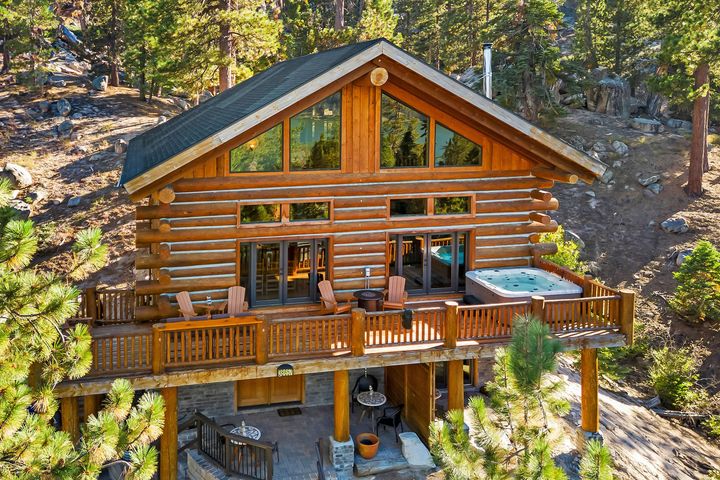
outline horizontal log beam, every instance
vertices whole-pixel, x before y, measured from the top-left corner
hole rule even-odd
[[[539,243],[532,245],[531,250],[534,255],[551,255],[557,253],[558,249],[557,244],[548,242],[546,243]]]
[[[532,169],[532,174],[537,177],[548,180],[557,181],[564,183],[576,184],[579,179],[577,175],[573,173],[569,173],[559,170],[551,168],[541,167],[537,167]]]
[[[236,262],[236,255],[234,251],[229,252],[184,253],[184,254],[173,253],[164,258],[159,255],[147,254],[140,254],[136,255],[135,265],[137,269],[149,269],[165,267],[189,266]]]
[[[530,196],[531,198],[547,202],[551,200],[553,197],[551,192],[543,190],[537,189],[535,189],[530,192]]]
[[[558,200],[553,198],[549,201],[534,200],[514,201],[503,201],[483,203],[478,203],[476,209],[476,213],[498,213],[511,212],[530,211],[541,210],[539,211],[556,210],[559,208]]]
[[[531,212],[529,215],[530,220],[548,225],[549,225],[552,219],[549,215],[537,212]]]

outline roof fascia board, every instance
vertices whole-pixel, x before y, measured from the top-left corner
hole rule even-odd
[[[528,122],[510,113],[482,95],[457,82],[413,57],[390,43],[384,41],[380,43],[384,55],[406,66],[442,88],[469,102],[476,107],[486,112],[500,121],[511,126],[532,139],[542,139],[542,143],[578,164],[581,167],[600,177],[607,168],[602,162],[597,162]]]
[[[171,172],[183,167],[205,153],[229,141],[240,134],[291,106],[299,100],[312,94],[355,70],[366,63],[370,62],[382,54],[382,42],[369,47],[317,77],[267,105],[250,115],[203,140],[125,183],[125,187],[129,194],[134,193]]]

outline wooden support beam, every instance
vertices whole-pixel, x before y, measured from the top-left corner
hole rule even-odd
[[[457,344],[458,326],[458,316],[459,306],[457,302],[449,301],[445,303],[446,312],[445,325],[445,333],[444,346],[447,348],[456,348]]]
[[[581,351],[581,427],[584,432],[591,433],[597,433],[600,427],[599,416],[598,389],[598,367],[597,350],[593,348],[583,348]]]
[[[84,398],[84,419],[86,423],[89,416],[96,415],[100,411],[103,398],[103,394],[96,394],[94,395],[86,395]]]
[[[583,276],[583,297],[591,297],[592,295],[592,284],[591,282],[594,276],[587,274]]]
[[[170,231],[171,229],[171,223],[167,220],[163,219],[158,222],[157,229],[160,231],[165,233]]]
[[[163,343],[163,333],[157,325],[154,325],[152,332],[152,372],[155,374],[163,373],[165,369],[163,361],[164,346]]]
[[[388,78],[388,73],[386,69],[381,67],[377,67],[372,70],[366,75],[353,82],[354,85],[364,87],[379,87],[383,85],[387,82]]]
[[[77,442],[80,436],[79,419],[79,414],[78,397],[67,397],[61,399],[60,405],[61,415],[61,429],[69,434],[73,443]]]
[[[161,394],[165,402],[165,418],[163,432],[160,438],[160,449],[159,476],[160,480],[177,480],[178,444],[177,387],[169,387],[161,389]]]
[[[576,184],[578,180],[578,176],[575,174],[564,172],[556,169],[543,167],[537,167],[532,169],[531,173],[536,177],[549,180],[558,181],[564,183]]]
[[[462,410],[464,407],[464,395],[463,362],[462,360],[453,360],[446,363],[447,369],[448,397],[448,410]]]
[[[351,354],[354,356],[361,356],[365,355],[365,310],[360,308],[353,308],[351,312]]]
[[[175,199],[175,193],[173,187],[170,185],[168,185],[158,191],[157,196],[157,200],[162,204],[168,204],[172,203]]]
[[[535,189],[530,192],[530,197],[534,199],[543,201],[544,202],[548,202],[552,200],[553,196],[551,192],[539,189]]]
[[[541,321],[544,321],[545,314],[544,309],[544,305],[545,301],[544,297],[540,296],[531,296],[531,312],[535,317]]]
[[[94,324],[98,317],[98,313],[97,294],[95,287],[89,287],[84,290],[85,296],[85,310],[84,315],[89,316],[92,320],[92,324]]]
[[[537,256],[546,255],[551,255],[557,253],[558,249],[557,244],[549,242],[543,243],[537,243],[531,246],[533,255],[539,255]]]
[[[549,225],[552,220],[552,219],[549,215],[538,212],[530,212],[529,217],[530,220],[541,223],[545,225]]]
[[[334,439],[340,442],[344,442],[350,440],[350,431],[349,404],[350,400],[349,395],[349,374],[348,370],[339,370],[334,372]]]
[[[636,294],[632,290],[622,289],[620,292],[621,299],[620,304],[620,330],[626,337],[627,345],[634,345],[634,326],[635,310]]]

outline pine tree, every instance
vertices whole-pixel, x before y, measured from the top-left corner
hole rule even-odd
[[[358,41],[368,40],[383,37],[397,44],[402,43],[402,36],[396,33],[398,21],[398,15],[394,12],[392,0],[366,0],[360,21],[355,30],[355,36]]]
[[[26,53],[29,59],[29,83],[35,87],[42,89],[47,75],[42,64],[49,54],[48,43],[45,37],[58,25],[52,13],[50,0],[0,0],[0,35],[2,40],[3,58],[3,66],[0,73],[8,73],[13,56]]]
[[[120,54],[124,50],[123,19],[127,5],[127,0],[95,0],[90,4],[88,15],[89,19],[88,28],[86,32],[87,42],[92,45],[92,50],[99,53],[104,53],[108,60],[109,74],[109,85],[120,86]]]
[[[709,241],[700,241],[691,254],[684,261],[677,272],[673,274],[678,283],[675,293],[670,302],[671,307],[678,313],[691,321],[720,320],[720,253]]]
[[[4,180],[0,186],[0,316],[3,320],[0,324],[0,478],[32,479],[36,478],[81,479],[97,478],[103,465],[113,461],[125,463],[129,479],[148,479],[152,477],[157,461],[157,453],[148,445],[160,436],[164,417],[162,397],[147,392],[133,407],[133,392],[127,379],[115,381],[101,412],[86,419],[80,440],[74,444],[68,433],[57,430],[53,420],[59,405],[53,394],[54,387],[63,380],[80,378],[88,371],[91,363],[90,336],[87,326],[82,324],[71,327],[64,322],[77,311],[79,292],[58,276],[29,267],[37,248],[37,239],[32,221],[17,220],[8,205],[10,197],[10,184]],[[80,278],[104,265],[108,249],[100,243],[100,231],[96,229],[80,232],[72,249],[73,263],[69,277]]]
[[[661,48],[658,54],[659,74],[654,83],[657,88],[667,95],[676,103],[680,104],[693,102],[693,126],[688,177],[687,194],[692,197],[702,195],[703,191],[702,182],[704,173],[709,169],[707,143],[711,92],[718,94],[718,89],[712,85],[711,78],[720,75],[720,0],[711,0],[700,2],[688,2],[681,0],[653,0],[651,4],[655,26],[662,34]]]
[[[590,440],[585,446],[585,451],[580,463],[580,475],[582,480],[613,480],[613,462],[609,450],[599,440]]]

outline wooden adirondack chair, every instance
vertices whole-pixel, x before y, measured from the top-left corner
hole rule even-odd
[[[179,305],[179,311],[183,316],[185,320],[190,320],[195,319],[199,317],[194,308],[188,291],[183,291],[176,294],[176,299]]]
[[[386,298],[383,304],[383,310],[400,310],[404,309],[405,302],[407,299],[408,295],[405,288],[406,279],[401,276],[389,276],[389,288],[385,290]]]
[[[245,295],[246,291],[245,287],[239,286],[233,286],[228,289],[227,313],[231,317],[240,315],[242,313],[247,311],[249,307],[247,301],[245,301]]]
[[[319,282],[318,286],[321,296],[320,298],[322,306],[323,313],[328,313],[339,314],[348,312],[351,310],[352,306],[350,302],[340,305],[335,298],[333,289],[330,281],[326,280]]]

